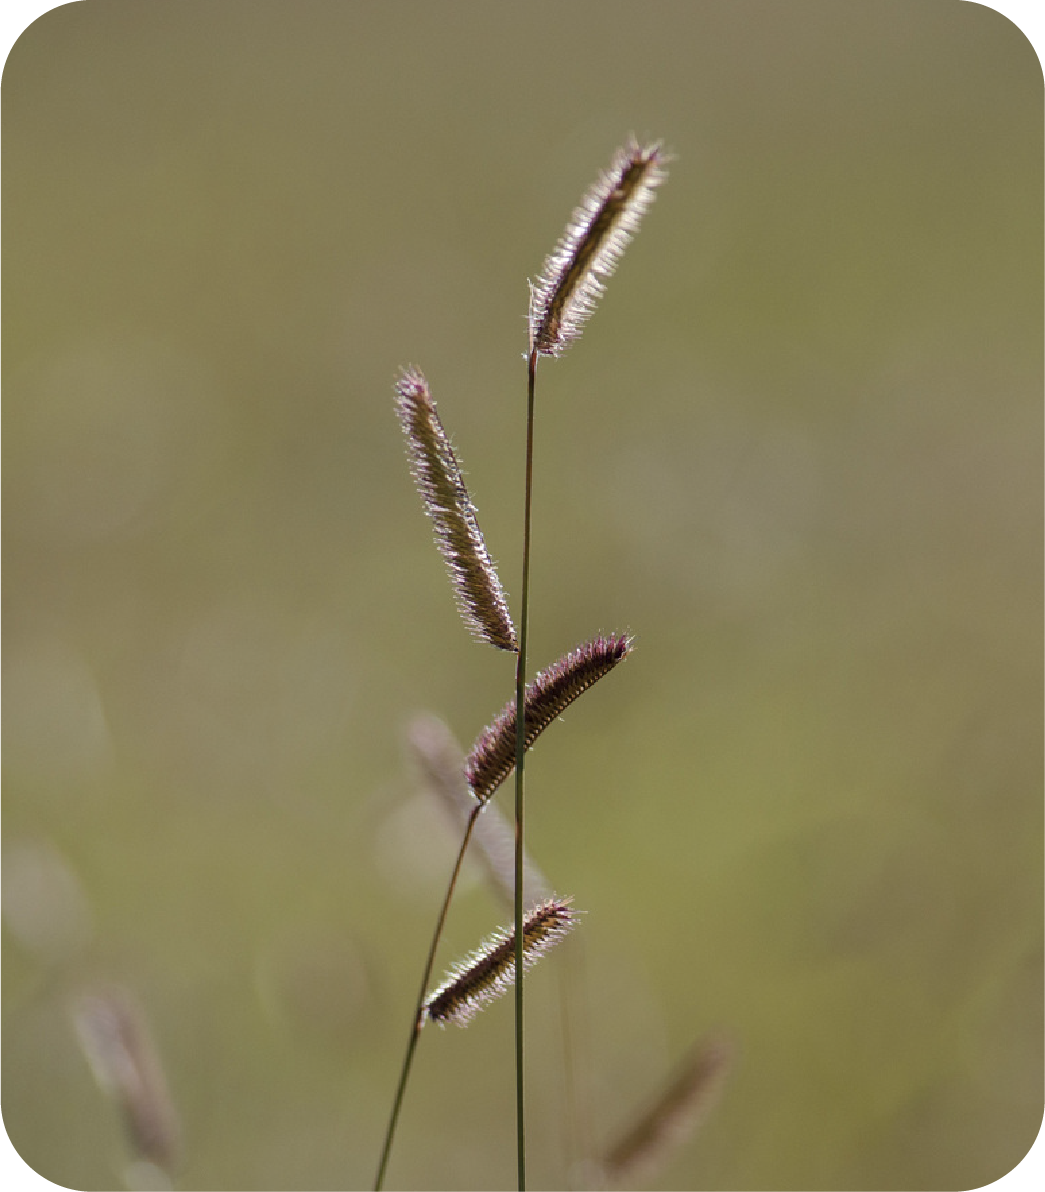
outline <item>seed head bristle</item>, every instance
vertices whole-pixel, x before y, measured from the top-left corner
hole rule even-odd
[[[632,647],[632,637],[617,634],[598,637],[574,649],[538,675],[526,688],[524,709],[525,745],[528,750],[541,733],[576,699],[627,656]],[[465,773],[474,795],[485,802],[511,773],[516,761],[516,707],[512,699],[474,743],[465,764]]]
[[[461,470],[423,375],[416,369],[404,369],[395,384],[396,409],[405,435],[412,473],[426,511],[433,524],[435,540],[447,566],[457,606],[472,634],[502,649],[515,652],[519,648],[503,590],[479,527],[474,507],[468,495]]]
[[[503,928],[493,934],[473,953],[453,968],[442,985],[425,1001],[424,1016],[443,1025],[452,1022],[465,1027],[477,1011],[511,987],[515,978],[515,928]],[[523,920],[523,967],[528,970],[536,960],[561,939],[576,925],[578,914],[571,908],[569,899],[551,898],[533,908]]]
[[[727,1040],[717,1035],[711,1035],[701,1040],[692,1048],[669,1083],[644,1113],[606,1155],[602,1165],[602,1185],[635,1187],[653,1177],[667,1160],[671,1152],[688,1139],[704,1119],[718,1097],[733,1058],[733,1048]]]
[[[655,195],[655,189],[667,178],[666,160],[659,141],[642,147],[632,139],[623,147],[618,149],[608,170],[601,173],[572,215],[565,232],[545,262],[542,273],[531,286],[529,322],[531,351],[547,356],[558,356],[578,337],[626,247]]]

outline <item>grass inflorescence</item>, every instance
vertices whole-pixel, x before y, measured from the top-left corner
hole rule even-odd
[[[521,582],[518,618],[513,621],[457,460],[423,374],[413,367],[402,371],[395,384],[395,405],[406,440],[411,470],[449,573],[453,594],[465,624],[475,637],[516,655],[514,693],[462,760],[448,736],[428,723],[413,733],[415,751],[428,783],[464,826],[463,837],[429,948],[375,1184],[382,1187],[418,1037],[426,1020],[466,1025],[480,1008],[514,984],[515,1062],[518,1187],[526,1183],[523,979],[525,970],[577,924],[570,899],[544,895],[548,883],[527,858],[524,846],[524,764],[527,751],[565,709],[619,664],[631,652],[633,641],[628,634],[598,635],[569,651],[527,683],[535,402],[538,359],[559,356],[579,336],[666,173],[667,160],[659,142],[642,145],[632,139],[620,149],[583,198],[530,290]],[[515,919],[452,969],[442,986],[427,991],[437,949],[464,855],[475,833],[497,890],[510,897]],[[514,768],[515,792],[511,864],[494,847],[506,833],[476,834],[477,821]],[[540,901],[527,907],[524,896],[541,889]]]

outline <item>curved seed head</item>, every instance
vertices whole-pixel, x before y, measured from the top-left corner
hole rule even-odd
[[[574,701],[625,658],[632,649],[633,639],[625,634],[613,634],[605,637],[601,635],[571,651],[538,675],[526,688],[524,710],[525,743],[528,750],[542,732]],[[516,712],[514,698],[502,710],[475,742],[465,764],[465,774],[475,796],[485,803],[511,772],[516,762]]]
[[[446,562],[457,606],[465,623],[473,635],[503,650],[518,651],[517,639],[496,569],[487,549],[459,465],[422,372],[404,368],[395,385],[395,406],[406,438],[411,470],[425,509],[433,525],[436,544]]]
[[[554,251],[547,257],[540,277],[532,284],[529,317],[531,351],[548,356],[559,356],[581,333],[620,258],[655,195],[656,188],[667,178],[666,159],[659,142],[641,146],[633,139],[617,151],[608,170],[602,172],[574,212]]]

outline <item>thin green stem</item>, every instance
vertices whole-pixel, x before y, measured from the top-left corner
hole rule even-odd
[[[417,1043],[424,1021],[424,1004],[438,945],[466,850],[475,824],[484,804],[477,802],[470,814],[462,842],[439,915],[427,957],[412,1023],[409,1041],[402,1067],[374,1187],[379,1192],[382,1187],[405,1090]]]
[[[538,356],[536,348],[531,348],[528,361],[524,519],[520,618],[516,681],[515,843],[515,1014],[518,1186],[520,1192],[525,1189],[524,1063],[523,1027],[523,940],[524,766],[526,747],[525,724],[525,689],[528,634],[531,527],[535,377]]]

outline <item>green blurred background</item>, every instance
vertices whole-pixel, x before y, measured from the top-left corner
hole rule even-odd
[[[543,738],[528,768],[528,844],[558,889],[582,907],[584,1041],[577,1077],[596,1144],[612,1140],[706,1030],[732,1038],[737,1057],[716,1110],[653,1179],[658,1188],[969,1188],[997,1179],[1023,1157],[1042,1121],[1042,72],[1030,44],[1007,19],[976,3],[932,2],[129,3],[94,0],[47,13],[16,44],[4,73],[4,1125],[26,1162],[58,1184],[95,1189],[144,1180],[78,1046],[69,1005],[81,990],[116,983],[143,1008],[181,1121],[183,1188],[362,1188],[372,1180],[425,950],[455,846],[410,769],[403,729],[419,710],[439,713],[467,745],[511,692],[512,661],[466,637],[409,478],[390,397],[398,365],[423,367],[462,457],[487,539],[513,601],[518,594],[527,288],[583,191],[627,134],[663,138],[678,160],[580,343],[539,370],[531,658],[540,667],[599,629],[633,631],[636,655]],[[513,1017],[505,999],[463,1031],[424,1033],[389,1175],[392,1187],[514,1187]],[[571,1176],[556,963],[528,981],[531,1185],[563,1188]],[[473,874],[454,906],[438,968],[503,919],[501,907]]]

